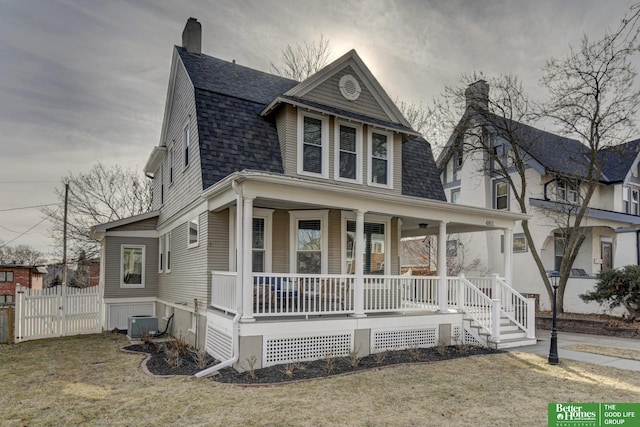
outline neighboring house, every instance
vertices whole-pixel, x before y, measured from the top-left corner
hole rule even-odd
[[[560,136],[488,113],[489,85],[483,81],[478,81],[467,88],[467,109],[438,160],[441,177],[448,200],[456,204],[475,206],[503,211],[520,211],[511,188],[492,162],[486,147],[490,147],[493,156],[509,159],[513,148],[504,135],[509,131],[519,138],[518,144],[526,163],[527,211],[534,217],[528,223],[547,272],[559,270],[562,257],[562,223],[566,224],[566,216],[580,200],[589,149],[576,140]],[[586,238],[573,265],[564,296],[564,308],[567,312],[590,313],[608,312],[607,307],[592,303],[586,304],[577,296],[594,288],[596,275],[600,270],[638,263],[640,254],[638,242],[640,229],[640,172],[638,152],[640,148],[640,139],[602,150],[599,154],[603,165],[602,177],[592,198],[581,230]],[[513,232],[513,262],[518,273],[514,276],[513,285],[520,292],[539,295],[541,308],[548,311],[552,306],[522,230],[518,227]],[[467,247],[492,274],[503,270],[504,252],[504,240],[497,232],[471,233],[472,244]],[[484,137],[483,148],[468,139]],[[513,169],[512,176],[519,179],[517,172]]]
[[[15,293],[16,285],[20,285],[24,287],[35,289],[43,289],[43,277],[47,272],[46,267],[42,266],[13,264],[0,265],[0,303],[9,303],[14,302],[16,297]]]
[[[471,282],[446,277],[410,278],[400,275],[400,238],[435,233],[442,247],[448,233],[495,229],[508,233],[524,215],[469,207],[464,209],[447,203],[429,144],[414,131],[355,51],[351,51],[301,83],[201,54],[201,25],[192,17],[185,28],[182,46],[174,49],[160,144],[153,148],[144,172],[153,179],[154,211],[92,228],[92,234],[101,240],[106,329],[126,328],[128,315],[157,315],[173,335],[179,335],[238,369],[246,369],[248,361],[255,357],[256,367],[358,352],[363,355],[386,349],[485,339],[488,333],[493,343],[508,344],[498,325],[500,315],[482,314],[483,327],[464,326],[465,293],[482,294]],[[530,319],[523,322],[511,345],[534,339]],[[474,307],[499,308],[480,296]],[[446,250],[440,250],[440,265],[445,265]],[[500,273],[510,278],[510,268]]]

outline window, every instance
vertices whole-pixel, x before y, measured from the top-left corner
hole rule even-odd
[[[0,272],[0,282],[13,282],[14,278],[14,273],[12,272],[7,271],[4,271]]]
[[[190,248],[198,246],[199,240],[199,218],[195,218],[188,222],[188,248]]]
[[[252,272],[265,272],[265,218],[257,218],[253,217],[252,252]]]
[[[172,242],[171,241],[172,236],[171,232],[170,232],[165,235],[166,239],[165,244],[166,272],[169,273],[171,270],[171,246]]]
[[[165,190],[164,184],[165,180],[164,175],[164,164],[161,164],[160,169],[160,205],[164,204],[164,188]]]
[[[145,245],[121,245],[121,288],[143,288],[145,285]]]
[[[554,237],[554,271],[560,271],[564,250],[565,244],[565,240],[564,236],[556,234]]]
[[[363,270],[364,274],[385,274],[385,223],[364,222],[364,255]],[[346,270],[347,274],[355,274],[355,251],[356,221],[348,220],[346,226]]]
[[[457,256],[457,252],[458,242],[457,240],[447,240],[446,245],[447,256],[450,257],[455,257]]]
[[[456,145],[453,157],[453,162],[454,170],[458,170],[462,168],[464,159],[463,144],[464,143],[460,142]]]
[[[291,219],[291,247],[290,264],[296,273],[307,274],[326,274],[328,267],[328,253],[327,249],[328,233],[326,225],[328,222],[328,210],[316,210],[314,211],[290,211]]]
[[[629,188],[627,187],[623,187],[623,208],[625,213],[630,213],[629,193]]]
[[[392,138],[392,134],[376,131],[370,131],[369,136],[369,159],[368,163],[369,177],[369,184],[387,187],[391,187]]]
[[[571,203],[578,203],[578,192],[575,185],[565,181],[558,181],[556,191],[557,201],[565,201]]]
[[[349,124],[337,123],[335,135],[335,151],[338,157],[335,163],[335,178],[339,180],[357,181],[361,182],[361,167],[360,154],[362,142],[362,127]]]
[[[187,124],[184,129],[183,132],[183,164],[184,168],[188,168],[190,159],[189,157],[190,133],[189,125]]]
[[[504,181],[496,181],[494,184],[494,208],[498,210],[507,210],[509,207],[509,198],[508,183]]]
[[[174,155],[173,148],[172,146],[169,150],[168,163],[169,161],[169,184],[173,184],[173,175]]]
[[[498,172],[502,171],[501,165],[507,168],[507,152],[506,147],[502,142],[501,144],[493,145],[491,153],[491,162],[490,166],[491,172]]]
[[[512,251],[513,253],[526,252],[528,251],[528,247],[526,238],[524,233],[517,233],[513,235],[513,244]],[[504,253],[504,235],[501,236],[501,253]]]
[[[629,213],[633,215],[639,215],[639,191],[634,189],[630,189],[631,202],[628,214]]]
[[[158,248],[159,246],[158,261],[158,272],[161,273],[164,271],[165,249],[165,237],[163,234],[159,239],[159,243]]]
[[[299,118],[299,122],[298,173],[327,177],[328,175],[328,118],[322,116],[305,113],[305,114],[300,113]]]
[[[456,189],[451,191],[451,203],[455,204],[459,204],[460,202],[460,189]]]

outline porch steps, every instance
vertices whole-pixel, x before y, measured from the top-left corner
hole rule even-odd
[[[521,329],[506,316],[502,316],[500,320],[500,341],[496,343],[492,341],[488,333],[482,329],[481,325],[469,316],[465,315],[464,320],[465,327],[474,329],[470,333],[479,341],[491,348],[498,349],[503,349],[531,345],[537,342],[536,338],[528,339],[526,332]]]

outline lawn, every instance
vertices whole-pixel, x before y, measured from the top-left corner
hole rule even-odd
[[[156,378],[146,374],[139,368],[143,356],[118,352],[118,348],[127,343],[121,335],[104,334],[34,341],[12,346],[0,346],[0,422],[3,426],[80,425],[160,426],[171,425],[278,426],[297,425],[412,426],[546,426],[548,402],[640,402],[640,377],[627,371],[563,359],[559,366],[549,366],[543,357],[522,353],[506,353],[473,357],[419,365],[408,365],[325,379],[275,386],[246,388],[186,377]]]

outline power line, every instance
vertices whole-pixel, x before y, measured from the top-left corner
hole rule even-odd
[[[0,209],[0,213],[1,212],[11,211],[28,209],[37,208],[51,206],[58,205],[58,203],[53,203],[49,204],[37,205],[31,206],[21,207],[2,209]]]
[[[4,228],[3,229],[12,233],[19,234],[19,232],[12,230],[4,226],[0,225],[0,228]]]
[[[45,218],[39,222],[22,233],[17,236],[13,239],[1,245],[0,244],[0,248],[4,247],[26,234],[33,229],[41,224],[49,218]]]

